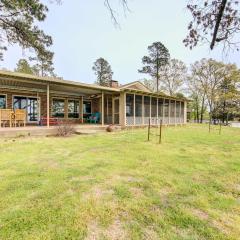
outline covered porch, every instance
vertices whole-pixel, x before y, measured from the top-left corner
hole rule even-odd
[[[41,125],[50,128],[54,123],[54,119],[65,121],[75,124],[95,124],[103,126],[107,124],[119,124],[119,90],[112,88],[104,87],[95,85],[85,84],[59,79],[35,77],[28,75],[7,72],[5,75],[1,74],[0,79],[0,108],[13,110],[20,109],[24,109],[26,114],[26,126],[37,126]],[[0,118],[0,127],[4,128]],[[10,123],[4,126],[13,127]],[[93,116],[95,116],[92,121]]]

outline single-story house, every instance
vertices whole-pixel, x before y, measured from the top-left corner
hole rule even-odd
[[[149,90],[145,85],[138,81],[123,85],[119,85],[117,81],[111,81],[111,87],[105,87],[92,84],[87,84],[74,81],[65,80],[58,78],[42,77],[19,73],[6,71],[0,71],[0,108],[5,109],[26,109],[26,120],[28,125],[38,125],[42,118],[47,119],[46,124],[48,127],[51,123],[49,119],[56,118],[68,120],[74,123],[84,123],[89,116],[94,113],[99,112],[100,118],[98,123],[103,125],[112,124],[120,125],[122,127],[147,125],[150,117],[152,124],[158,124],[160,119],[167,125],[185,124],[187,115],[187,101],[188,100],[155,93]]]

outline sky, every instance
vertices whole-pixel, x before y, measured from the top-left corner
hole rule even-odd
[[[106,59],[110,64],[114,73],[113,78],[122,84],[148,77],[147,75],[138,73],[138,69],[142,67],[141,60],[144,55],[147,55],[147,47],[154,42],[159,41],[163,43],[169,50],[171,58],[176,58],[185,62],[188,66],[195,61],[205,58],[213,58],[220,61],[236,63],[240,68],[239,53],[229,53],[228,56],[222,54],[222,48],[217,48],[211,52],[208,45],[197,46],[194,50],[190,50],[183,45],[182,41],[187,33],[187,26],[191,18],[190,14],[186,9],[187,0],[181,0],[162,1],[156,0],[129,0],[129,6],[130,12],[124,14],[119,4],[119,0],[110,0],[116,10],[118,10],[117,16],[119,21],[120,27],[114,26],[109,13],[107,9],[104,5],[104,0],[63,0],[62,4],[48,4],[49,10],[47,18],[40,26],[46,33],[52,36],[54,43],[51,49],[55,53],[54,60],[54,65],[56,74],[64,79],[88,83],[92,83],[97,79],[92,70],[93,63],[97,58],[102,57]],[[4,61],[0,63],[0,67],[12,70],[15,68],[17,62],[20,58],[27,57],[27,52],[16,46],[11,46],[5,54]]]

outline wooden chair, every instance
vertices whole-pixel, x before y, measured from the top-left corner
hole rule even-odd
[[[10,109],[0,109],[0,128],[1,126],[5,127],[7,126],[12,127],[12,110]]]
[[[22,109],[15,109],[14,116],[14,120],[15,126],[16,128],[18,124],[19,128],[21,125],[25,127],[26,125],[26,110]]]

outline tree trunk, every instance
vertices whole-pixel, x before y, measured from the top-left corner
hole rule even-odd
[[[203,119],[204,105],[205,99],[205,95],[204,93],[202,100],[201,112],[201,116],[200,123],[202,124],[203,123]]]

